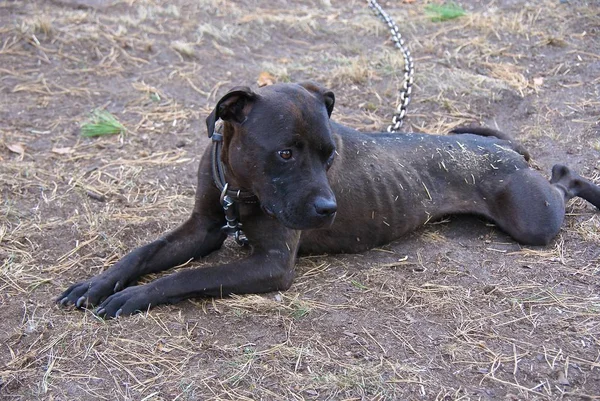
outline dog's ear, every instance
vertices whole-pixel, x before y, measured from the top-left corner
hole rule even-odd
[[[239,123],[243,123],[251,109],[252,104],[257,96],[249,87],[241,86],[232,89],[221,98],[206,120],[208,136],[212,137],[215,127],[215,125],[219,118],[225,121],[230,121]]]
[[[322,87],[314,82],[309,81],[307,82],[303,82],[298,85],[300,85],[311,92],[319,95],[323,98],[328,115],[331,116],[334,107],[335,101],[335,96],[333,92],[327,89]]]
[[[335,96],[333,92],[331,91],[325,91],[327,92],[323,93],[324,98],[326,107],[329,116],[330,118],[333,111],[333,110],[335,102]]]

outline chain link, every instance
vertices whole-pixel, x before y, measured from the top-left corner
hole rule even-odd
[[[379,4],[376,0],[368,0],[368,4],[376,16],[380,18],[390,29],[391,38],[397,48],[402,52],[404,59],[404,80],[403,85],[399,92],[399,102],[392,120],[392,124],[387,127],[387,132],[397,132],[400,128],[407,111],[408,106],[411,100],[414,72],[414,67],[412,55],[406,46],[397,26],[395,22]]]

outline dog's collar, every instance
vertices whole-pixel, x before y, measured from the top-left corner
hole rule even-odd
[[[236,201],[247,203],[254,203],[258,202],[258,199],[252,192],[240,189],[231,189],[228,184],[225,178],[225,174],[226,168],[222,162],[221,157],[221,151],[223,140],[223,136],[221,132],[219,132],[221,127],[219,126],[211,136],[212,142],[212,172],[213,180],[216,186],[221,193],[221,199],[227,196]]]

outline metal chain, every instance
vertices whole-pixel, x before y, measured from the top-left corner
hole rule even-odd
[[[397,48],[402,52],[404,59],[404,80],[403,85],[399,93],[400,100],[395,113],[392,119],[392,124],[387,127],[387,132],[397,132],[401,126],[411,99],[414,71],[414,67],[412,55],[407,48],[395,22],[379,4],[376,0],[367,0],[369,6],[377,17],[378,17],[389,27],[392,40]]]

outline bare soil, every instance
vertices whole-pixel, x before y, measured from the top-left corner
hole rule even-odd
[[[53,301],[68,285],[101,272],[133,248],[150,241],[185,220],[192,207],[197,160],[208,142],[203,121],[219,97],[234,85],[255,85],[260,73],[267,72],[278,82],[313,80],[330,87],[338,98],[333,118],[364,131],[383,130],[394,111],[402,75],[402,57],[389,40],[387,31],[361,1],[315,0],[172,1],[14,0],[0,2],[0,400],[459,400],[600,400],[600,213],[585,201],[570,202],[563,229],[549,247],[522,247],[488,223],[477,218],[455,217],[431,224],[401,240],[363,254],[307,257],[298,261],[296,282],[288,292],[218,299],[197,299],[106,322],[88,312],[59,308]],[[433,1],[382,2],[398,23],[416,59],[416,88],[404,129],[441,134],[458,125],[483,124],[509,132],[530,149],[536,165],[546,174],[554,163],[562,162],[600,184],[600,9],[596,0],[464,1],[467,16],[444,22],[433,22],[424,8]],[[98,108],[110,111],[127,127],[126,134],[82,139],[80,125]],[[219,253],[189,264],[196,268],[243,256],[243,252],[229,241]]]

